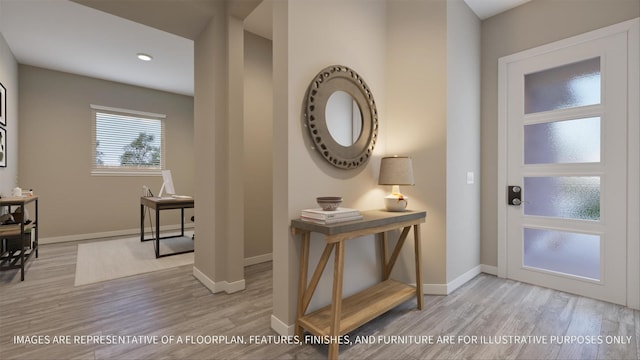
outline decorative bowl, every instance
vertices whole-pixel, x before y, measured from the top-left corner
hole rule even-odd
[[[335,211],[339,206],[342,202],[342,197],[328,196],[326,197],[317,197],[317,202],[320,207],[325,211]]]

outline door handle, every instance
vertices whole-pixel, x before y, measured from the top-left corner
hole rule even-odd
[[[508,205],[517,206],[521,205],[522,203],[522,188],[519,186],[508,186]]]

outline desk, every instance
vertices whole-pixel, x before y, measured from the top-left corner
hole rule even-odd
[[[194,198],[147,197],[140,197],[140,236],[141,242],[146,241],[155,240],[155,254],[156,258],[192,252],[195,250],[190,250],[164,254],[160,254],[160,240],[170,238],[180,237],[184,236],[184,209],[189,208],[194,208]],[[173,236],[160,237],[160,211],[165,210],[170,210],[173,209],[181,209],[181,234]],[[145,215],[145,207],[155,210],[155,221],[156,226],[154,238],[145,239],[144,221]]]
[[[24,281],[25,269],[25,265],[33,253],[38,257],[38,196],[28,196],[26,197],[14,197],[0,198],[0,207],[8,207],[11,214],[13,207],[19,207],[23,216],[25,213],[25,206],[31,202],[35,202],[35,217],[29,224],[25,224],[23,219],[19,219],[20,224],[6,225],[0,225],[0,239],[2,243],[0,254],[0,271],[21,268],[21,281]],[[33,244],[31,244],[31,231],[35,232]],[[17,246],[11,244],[11,240],[16,240]]]
[[[329,359],[338,359],[338,338],[413,297],[417,299],[417,309],[422,310],[424,306],[421,275],[421,257],[420,224],[425,222],[426,211],[391,212],[375,210],[362,212],[363,220],[326,225],[318,224],[295,219],[291,223],[293,234],[301,234],[302,245],[300,256],[300,267],[295,334],[301,338],[305,329],[315,336],[328,337],[332,340],[329,345]],[[343,275],[345,251],[345,241],[372,234],[380,234],[381,238],[382,282],[342,300]],[[412,286],[390,279],[391,272],[411,227],[414,231],[415,250],[416,286]],[[306,315],[308,306],[331,254],[335,249],[334,262],[332,300],[330,305]],[[309,258],[310,236],[311,232],[324,234],[326,245],[309,283],[307,281]],[[386,231],[403,229],[391,256],[387,260],[387,242]]]

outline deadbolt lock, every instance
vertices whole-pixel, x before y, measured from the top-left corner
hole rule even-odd
[[[517,206],[522,204],[522,190],[520,186],[508,186],[508,205],[512,205]]]

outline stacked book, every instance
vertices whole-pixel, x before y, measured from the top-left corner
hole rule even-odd
[[[363,217],[357,209],[343,208],[338,208],[332,211],[326,211],[319,208],[311,209],[302,210],[301,215],[301,220],[322,224],[333,224],[337,223],[357,220],[361,220]]]

